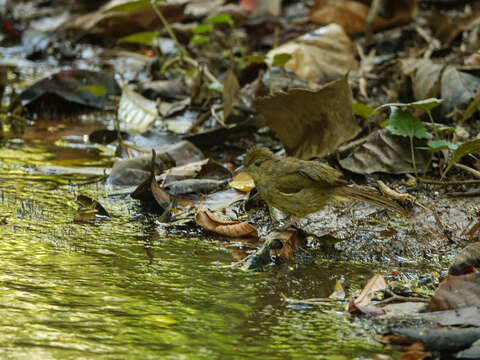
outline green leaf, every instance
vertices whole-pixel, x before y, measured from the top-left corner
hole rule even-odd
[[[212,82],[208,87],[209,90],[211,90],[219,92],[223,92],[223,84],[222,84],[218,82]]]
[[[132,1],[115,6],[104,11],[103,12],[104,14],[114,12],[133,12],[149,8],[152,6],[152,2],[149,0],[139,0],[135,1]]]
[[[88,91],[92,93],[94,95],[98,97],[101,97],[105,95],[107,91],[107,90],[105,87],[96,85],[86,85],[77,88],[76,91]]]
[[[480,139],[476,140],[475,140],[467,142],[461,145],[456,149],[452,155],[452,157],[442,177],[443,178],[453,165],[466,155],[480,151]]]
[[[418,101],[406,104],[406,105],[410,106],[414,108],[420,109],[426,112],[430,112],[431,110],[439,105],[443,102],[443,99],[431,98],[430,98]]]
[[[234,23],[230,15],[226,14],[219,14],[208,18],[206,21],[208,23],[219,24],[223,23],[231,25]]]
[[[458,148],[458,145],[452,143],[446,140],[442,139],[440,140],[429,140],[427,143],[429,150],[436,152],[436,151],[445,150],[454,150]]]
[[[463,122],[469,119],[469,118],[473,116],[473,114],[477,111],[480,106],[480,92],[475,95],[475,96],[468,106],[463,115],[463,119],[462,120]]]
[[[273,58],[272,66],[282,67],[292,58],[291,54],[285,53],[278,53],[280,54],[276,54]]]
[[[352,108],[353,114],[356,115],[363,117],[364,119],[368,119],[369,118],[377,113],[376,109],[373,108],[366,105],[362,103],[353,103]]]
[[[249,63],[265,63],[265,58],[266,57],[257,55],[253,55],[251,56],[247,56],[246,59]]]
[[[209,38],[208,36],[196,34],[190,40],[190,44],[201,44],[207,42],[208,42]]]
[[[211,25],[204,24],[200,24],[193,28],[192,31],[195,34],[203,34],[212,32],[213,28],[213,26]]]
[[[117,41],[120,43],[135,43],[148,45],[152,45],[155,39],[159,37],[159,34],[156,32],[138,32],[140,33],[135,33],[121,38]]]
[[[414,116],[409,112],[403,110],[395,106],[392,106],[388,124],[387,129],[393,134],[402,136],[415,137],[419,139],[428,138],[426,129],[421,120]]]

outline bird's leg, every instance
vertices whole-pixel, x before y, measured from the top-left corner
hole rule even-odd
[[[289,215],[286,220],[286,222],[283,226],[279,228],[281,231],[292,230],[296,230],[296,224],[298,220],[294,215]]]

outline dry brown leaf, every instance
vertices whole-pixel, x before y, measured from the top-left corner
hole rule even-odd
[[[476,242],[467,246],[458,253],[455,258],[449,269],[449,274],[454,275],[460,275],[478,271],[479,270],[475,270],[480,267],[480,242]],[[475,229],[478,229],[477,222],[474,226]]]
[[[223,90],[222,95],[224,115],[224,119],[227,120],[228,116],[231,114],[234,109],[234,105],[238,91],[240,87],[237,79],[234,74],[232,70],[229,70],[224,81],[223,86]]]
[[[356,1],[350,1],[332,2],[324,0],[317,0],[315,4],[312,8],[308,16],[311,21],[317,24],[324,25],[333,23],[341,25],[348,34],[355,34],[365,31],[366,23],[370,8],[366,5]],[[383,2],[386,8],[382,10],[393,15],[387,19],[377,15],[372,24],[373,29],[378,30],[406,23],[413,19],[416,13],[416,0],[403,0],[392,2]]]
[[[452,275],[448,275],[445,280],[441,282],[437,289],[428,306],[428,311],[437,311],[455,309],[471,306],[476,306],[480,305],[480,272],[456,276]]]
[[[369,305],[371,300],[376,292],[384,290],[387,288],[387,284],[382,274],[376,274],[369,280],[363,289],[361,293],[355,300],[355,306],[365,306]]]
[[[359,147],[351,154],[347,157],[339,161],[341,166],[346,169],[353,172],[363,174],[369,174],[377,172],[381,172],[395,174],[411,173],[413,169],[410,157],[409,143],[408,138],[394,135],[386,129],[382,129],[373,132],[367,137],[367,141]],[[417,150],[415,153],[417,168],[423,168],[427,162],[428,156],[428,151]],[[414,140],[415,147],[425,145],[421,140]]]
[[[274,131],[289,154],[303,159],[320,158],[335,152],[339,145],[353,138],[359,133],[360,129],[352,113],[352,94],[346,76],[338,80],[328,83],[316,91],[301,89],[292,89],[287,92],[280,92],[273,96],[256,99],[255,104],[256,108],[263,116],[269,126]]]
[[[255,228],[246,221],[242,222],[238,221],[225,220],[220,218],[208,210],[202,210],[200,207],[195,216],[195,220],[198,225],[205,229],[225,236],[232,237],[257,237],[257,233]]]
[[[285,64],[285,68],[293,72],[299,77],[305,80],[315,83],[324,83],[338,78],[344,75],[351,70],[355,70],[358,66],[351,41],[342,28],[336,24],[326,26],[277,47],[267,53],[267,57],[272,58],[276,55],[285,53],[291,55],[291,59]]]

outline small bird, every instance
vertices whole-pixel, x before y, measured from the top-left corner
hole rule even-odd
[[[355,186],[347,186],[348,182],[342,179],[342,173],[328,165],[315,161],[307,161],[291,157],[283,158],[277,158],[268,148],[255,146],[248,150],[242,162],[247,169],[247,173],[253,178],[258,192],[267,204],[297,218],[301,218],[322,208],[331,200],[337,198],[351,198],[402,213],[406,213],[404,209],[397,203],[372,191],[365,190]]]

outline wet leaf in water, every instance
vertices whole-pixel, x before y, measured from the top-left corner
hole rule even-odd
[[[199,208],[195,217],[195,221],[198,225],[207,230],[223,235],[230,237],[257,237],[256,229],[246,221],[242,222],[238,221],[226,220],[220,218],[210,211]]]
[[[355,306],[368,306],[374,297],[377,292],[385,290],[388,286],[382,274],[376,274],[369,280],[363,289],[360,295],[356,298],[354,302]]]

